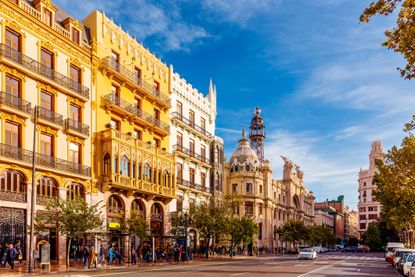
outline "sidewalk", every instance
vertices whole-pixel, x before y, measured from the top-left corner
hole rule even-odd
[[[236,261],[240,260],[253,259],[261,257],[281,257],[283,256],[269,255],[263,255],[259,256],[235,256],[231,258],[230,256],[219,256],[209,257],[208,259],[200,257],[195,257],[192,261],[181,262],[177,263],[173,261],[163,262],[158,262],[142,263],[137,265],[133,265],[125,263],[120,264],[108,265],[104,265],[97,268],[86,269],[81,266],[83,265],[79,264],[72,263],[69,269],[66,268],[65,264],[59,264],[55,263],[51,264],[50,272],[48,269],[42,269],[36,268],[33,274],[45,274],[49,273],[72,272],[91,272],[103,270],[130,269],[146,270],[150,268],[159,267],[167,267],[177,265],[185,265],[209,263],[215,262]],[[14,271],[11,271],[9,267],[4,268],[0,268],[0,276],[20,276],[29,275],[27,263],[23,262],[24,263],[20,264],[16,261]]]

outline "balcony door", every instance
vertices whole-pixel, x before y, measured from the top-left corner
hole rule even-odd
[[[5,126],[5,144],[8,146],[12,146],[12,148],[20,148],[21,146],[21,125],[11,122],[6,121]]]
[[[6,28],[6,46],[12,50],[19,52],[21,51],[21,38],[20,34],[17,33],[8,28]]]

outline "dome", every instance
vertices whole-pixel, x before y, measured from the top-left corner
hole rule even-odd
[[[244,130],[241,136],[243,136],[241,140],[239,140],[239,144],[237,149],[232,153],[230,160],[230,164],[234,164],[236,160],[238,164],[242,165],[246,163],[247,162],[252,163],[253,167],[260,163],[257,155],[255,151],[250,147],[249,142],[245,137],[246,134]]]

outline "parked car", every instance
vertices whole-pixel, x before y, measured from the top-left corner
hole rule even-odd
[[[397,270],[400,272],[404,271],[403,270],[403,266],[405,263],[407,259],[407,257],[412,253],[405,253],[402,258],[401,258],[397,264]]]
[[[402,257],[403,257],[405,253],[414,253],[415,251],[414,249],[408,249],[404,248],[406,249],[396,249],[393,255],[393,262],[392,262],[394,267],[397,268],[397,264]]]
[[[404,262],[402,267],[402,271],[405,276],[409,276],[409,272],[412,265],[415,260],[415,254],[408,254],[410,255],[405,255],[405,262]],[[400,259],[403,260],[404,260],[404,258]]]
[[[401,248],[401,249],[405,248],[403,243],[397,242],[388,242],[385,248],[385,260],[391,262],[391,256],[393,253],[395,249]]]
[[[298,259],[316,259],[317,257],[317,253],[315,249],[311,248],[303,248],[298,255]]]

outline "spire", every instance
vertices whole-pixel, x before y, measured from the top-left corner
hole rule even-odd
[[[213,85],[212,78],[210,78],[209,91],[209,95],[212,91],[213,94]]]

